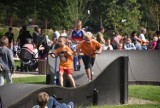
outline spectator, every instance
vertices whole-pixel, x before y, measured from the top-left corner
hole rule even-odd
[[[137,35],[136,31],[133,31],[131,34],[131,39],[134,44],[136,48],[136,50],[141,50],[141,45],[142,41]]]
[[[157,31],[156,34],[158,38],[156,48],[154,49],[159,50],[160,50],[160,31]]]
[[[139,35],[139,37],[142,41],[141,46],[142,46],[142,50],[147,50],[147,44],[146,46],[147,41],[146,40],[145,35],[147,31],[144,27],[143,29],[142,27],[141,32]]]
[[[39,39],[40,38],[38,42],[37,48],[38,50],[38,54],[40,59],[46,59],[46,58],[48,55],[49,49],[50,51],[50,46],[48,44],[47,37],[46,39],[45,31],[44,30],[46,29],[42,28],[41,27],[40,35]]]
[[[93,39],[92,40],[92,35],[91,35],[87,33],[86,33],[83,41],[78,44],[77,49],[77,53],[84,55],[82,57],[82,58],[85,68],[86,73],[88,78],[88,81],[91,81],[92,80],[92,76],[91,75],[92,73],[91,70],[92,72],[91,68],[94,64],[95,59],[96,55],[95,53],[97,50],[98,48],[98,52],[96,53],[100,54],[102,51],[102,47],[100,43]]]
[[[9,41],[7,37],[3,36],[0,41],[0,72],[1,70],[0,75],[0,86],[4,85],[4,79],[6,79],[9,84],[13,83],[11,74],[15,73],[14,72],[15,65],[12,52],[7,46],[8,46]]]
[[[111,40],[109,39],[108,38],[105,42],[105,47],[104,45],[103,50],[113,50],[113,48],[111,44]]]
[[[116,32],[115,31],[114,36],[111,43],[113,47],[113,49],[117,49],[117,46],[121,45],[120,44],[120,39],[121,41],[123,37],[118,33],[120,32]]]
[[[153,39],[150,44],[148,48],[148,50],[155,50],[157,44],[158,38],[157,36],[154,36]]]
[[[30,38],[32,39],[32,37],[30,33],[29,34],[29,30],[28,32],[27,29],[25,25],[23,27],[22,25],[22,30],[21,30],[19,35],[17,39],[17,40],[19,43],[20,47],[23,47],[24,44],[27,43],[27,39]]]
[[[96,36],[96,39],[99,43],[104,44],[105,44],[104,36],[103,35],[105,31],[105,30],[102,26],[101,28],[100,26],[99,31]]]
[[[33,108],[74,108],[74,103],[73,102],[69,102],[69,104],[63,103],[62,104],[57,101],[53,96],[49,96],[46,92],[40,92],[37,97],[37,101],[38,105],[33,106]]]
[[[126,40],[125,44],[124,45],[124,49],[127,50],[136,50],[136,48],[134,44],[135,43],[132,43],[130,38],[128,37]]]
[[[60,34],[57,30],[56,27],[53,27],[52,29],[54,33],[53,32],[52,41],[54,42],[56,39],[57,41],[60,36]]]
[[[34,27],[34,32],[32,33],[33,41],[34,44],[37,45],[38,36],[40,35],[39,32],[38,27]]]
[[[12,27],[9,27],[8,32],[5,33],[5,35],[8,39],[9,40],[9,44],[8,46],[11,50],[13,48],[14,40],[14,35],[12,31],[13,30]]]
[[[68,34],[67,34],[65,29],[62,29],[61,37],[62,36],[63,36],[67,38],[68,36]]]
[[[61,86],[63,87],[63,74],[66,73],[73,87],[76,87],[75,82],[72,75],[73,64],[72,53],[73,53],[71,49],[66,45],[65,46],[66,40],[64,37],[60,37],[58,40],[58,43],[60,47],[59,48],[55,50],[55,55],[51,55],[54,57],[55,56],[59,56],[60,61],[59,68],[59,81]]]
[[[76,51],[76,46],[83,40],[84,36],[84,32],[85,32],[82,28],[82,21],[78,20],[79,21],[76,21],[75,25],[75,29],[72,30],[69,36],[69,38],[72,42],[71,48],[75,53]],[[78,60],[77,59],[77,55],[75,56],[74,57],[74,69],[75,71],[79,71],[81,67],[81,57],[82,56],[78,55]],[[78,63],[76,62],[78,61]]]
[[[123,43],[119,43],[118,45],[117,43],[117,50],[124,50],[124,49],[123,45],[124,47]]]

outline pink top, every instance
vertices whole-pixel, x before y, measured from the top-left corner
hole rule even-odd
[[[28,51],[32,54],[33,54],[34,50],[33,44],[24,44],[23,48],[24,47],[26,47]]]
[[[152,41],[149,49],[153,49],[154,50],[157,44],[157,41]]]

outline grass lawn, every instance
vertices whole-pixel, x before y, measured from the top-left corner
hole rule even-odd
[[[46,82],[46,76],[33,76],[31,77],[27,77],[23,78],[25,77],[19,78],[13,78],[13,82],[15,83],[19,83],[32,84],[46,84],[45,80]]]
[[[146,85],[129,85],[129,89],[128,94],[129,98],[134,98],[138,100],[138,101],[140,100],[144,101],[143,100],[151,101],[148,103],[133,103],[135,104],[130,103],[125,105],[112,105],[96,106],[91,106],[87,108],[160,108],[160,86]],[[45,84],[46,77],[44,76],[36,76],[34,77],[18,78],[13,78],[14,83],[18,83],[33,84]]]

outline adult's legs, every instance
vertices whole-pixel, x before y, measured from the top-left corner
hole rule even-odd
[[[13,83],[12,79],[11,72],[8,71],[4,73],[4,77],[5,77],[8,84],[12,84]]]

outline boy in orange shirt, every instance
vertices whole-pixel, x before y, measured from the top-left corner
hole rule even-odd
[[[98,55],[99,54],[102,52],[102,47],[100,43],[93,39],[92,40],[92,35],[89,31],[88,33],[85,33],[84,40],[78,44],[77,49],[77,53],[80,53],[82,55],[82,59],[84,64],[86,73],[88,78],[88,81],[92,80],[91,73],[91,69],[90,69],[93,65],[95,60],[96,54],[95,55],[96,50]],[[98,52],[97,50],[98,48]]]
[[[72,53],[73,53],[71,49],[66,45],[65,46],[66,40],[64,37],[60,37],[58,40],[58,44],[61,46],[57,49],[56,48],[54,55],[52,53],[52,56],[59,56],[60,61],[59,68],[59,81],[61,86],[63,87],[63,76],[64,72],[66,73],[73,87],[77,87],[75,86],[75,82],[72,75],[73,64]]]

